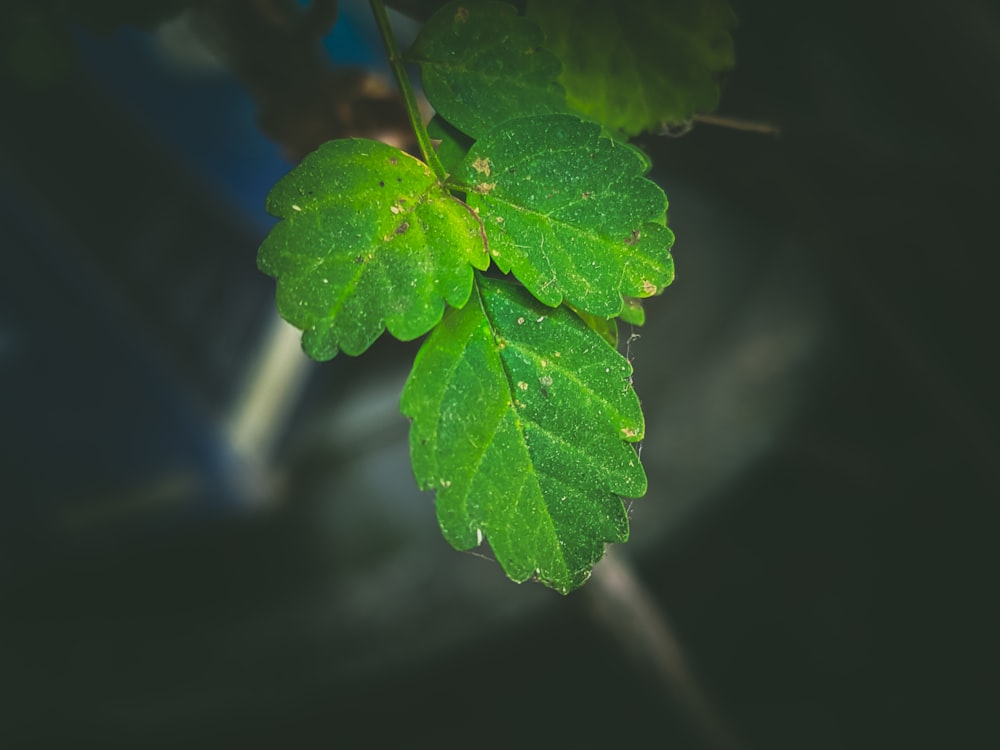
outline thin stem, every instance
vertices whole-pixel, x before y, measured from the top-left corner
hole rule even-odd
[[[701,123],[724,127],[742,131],[770,135],[777,137],[781,135],[781,128],[770,123],[743,119],[743,118],[712,114],[699,114],[694,116],[694,121]]]
[[[388,57],[388,61],[401,91],[406,109],[423,158],[441,182],[446,179],[447,173],[432,145],[431,140],[423,121],[398,45],[382,0],[370,0],[370,5]]]

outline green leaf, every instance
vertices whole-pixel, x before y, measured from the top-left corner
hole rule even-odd
[[[430,103],[446,120],[471,137],[478,138],[498,123],[513,116],[567,111],[565,93],[557,81],[561,68],[559,60],[542,46],[543,34],[534,23],[516,14],[516,10],[509,4],[484,0],[458,0],[443,7],[423,26],[410,51],[410,57],[420,64],[423,88]]]
[[[717,75],[734,67],[732,32],[736,19],[726,0],[560,0],[529,0],[526,14],[546,31],[546,46],[555,52],[564,65],[561,80],[571,107],[604,123],[609,128],[630,135],[690,120],[696,113],[714,111],[720,97]]]
[[[569,306],[572,311],[589,327],[604,339],[607,343],[613,347],[617,347],[618,341],[618,330],[616,318],[606,318],[593,315],[584,311],[573,308]]]
[[[623,322],[638,326],[644,325],[645,319],[645,312],[641,300],[634,298],[626,298],[624,307],[619,317]]]
[[[518,582],[534,577],[564,594],[582,584],[603,554],[604,543],[626,541],[629,521],[620,496],[637,497],[646,493],[646,477],[631,442],[642,439],[644,428],[640,404],[631,386],[631,365],[568,309],[543,307],[517,284],[479,277],[478,290],[464,309],[450,311],[421,348],[402,395],[402,411],[412,419],[410,442],[413,467],[420,488],[435,490],[438,519],[446,539],[458,549],[470,549],[486,538],[508,576]]]
[[[475,143],[454,178],[466,186],[468,204],[478,211],[486,231],[492,258],[504,273],[511,271],[541,302],[554,307],[565,301],[578,309],[606,319],[622,313],[624,296],[647,297],[660,292],[674,279],[670,249],[674,234],[666,227],[667,200],[661,188],[644,176],[649,163],[638,149],[618,143],[602,133],[601,126],[573,115],[555,114],[509,120]]]
[[[479,222],[469,209],[446,191],[425,164],[388,145],[364,139],[347,139],[325,143],[274,186],[267,199],[268,212],[284,220],[275,226],[259,250],[258,265],[263,272],[277,279],[277,302],[280,315],[303,331],[303,349],[316,360],[328,360],[340,350],[352,355],[361,354],[386,329],[399,339],[410,340],[427,332],[440,321],[446,303],[457,307],[466,304],[473,284],[473,268],[485,269],[489,263]]]
[[[447,172],[452,173],[458,168],[472,144],[472,140],[466,135],[448,123],[439,115],[435,115],[427,124],[428,133],[431,139],[438,142],[436,150],[439,159]]]

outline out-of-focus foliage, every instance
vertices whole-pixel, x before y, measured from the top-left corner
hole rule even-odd
[[[513,6],[490,0],[472,3],[455,0],[436,13],[422,28],[409,53],[421,65],[423,86],[427,96],[445,120],[472,138],[478,138],[509,117],[566,111],[565,94],[557,81],[561,68],[560,60],[542,46],[543,36],[538,26],[517,14]]]
[[[628,136],[689,120],[696,114],[715,110],[719,97],[718,75],[734,67],[734,55],[731,31],[737,19],[725,0],[529,0],[527,15],[545,30],[547,46],[559,57],[564,66],[561,79],[571,107]]]

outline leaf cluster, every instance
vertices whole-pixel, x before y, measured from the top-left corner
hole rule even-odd
[[[428,128],[438,147],[421,161],[390,146],[364,139],[332,140],[304,159],[268,196],[268,210],[282,219],[259,249],[259,268],[276,279],[279,312],[303,331],[303,348],[316,360],[364,352],[385,330],[403,341],[427,334],[402,395],[402,411],[412,420],[410,442],[413,470],[420,488],[436,491],[437,514],[445,538],[458,549],[470,549],[487,540],[507,575],[519,582],[533,577],[565,594],[585,582],[607,543],[627,540],[629,519],[621,497],[640,497],[647,481],[633,444],[644,437],[643,415],[631,383],[632,365],[616,351],[617,319],[642,324],[641,299],[658,294],[674,279],[666,195],[647,175],[651,163],[644,153],[614,134],[636,129],[621,120],[601,117],[601,107],[574,111],[572,69],[549,48],[567,45],[551,14],[531,5],[525,17],[511,5],[491,0],[457,0],[444,5],[424,24],[407,57],[420,67],[423,90],[437,113]],[[572,3],[557,3],[567,14],[581,11]]]

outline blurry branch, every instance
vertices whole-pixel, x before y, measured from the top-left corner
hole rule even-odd
[[[781,128],[771,123],[715,114],[698,114],[693,117],[695,122],[766,135],[781,136]]]
[[[337,0],[316,0],[304,8],[292,0],[212,0],[196,13],[193,25],[209,46],[216,50],[258,103],[258,122],[265,135],[282,145],[288,157],[296,162],[328,139],[351,137],[371,137],[405,148],[411,146],[412,136],[404,108],[394,90],[378,76],[361,69],[332,67],[321,42],[337,21]]]
[[[618,555],[614,547],[609,546],[604,559],[595,567],[589,584],[583,590],[595,619],[602,623],[637,664],[649,670],[711,750],[739,750],[743,745],[732,733],[724,719],[696,678],[682,646],[665,613],[642,583],[629,563]]]
[[[689,120],[679,123],[662,123],[657,135],[679,138],[688,134],[693,130],[696,123],[701,123],[735,130],[779,137],[782,131],[780,127],[770,123],[729,116],[712,114],[696,114]]]

